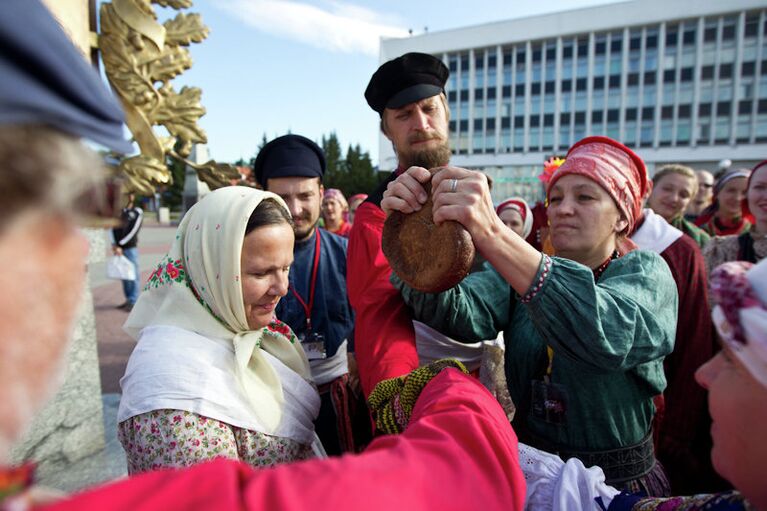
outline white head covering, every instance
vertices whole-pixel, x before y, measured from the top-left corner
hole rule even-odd
[[[717,267],[711,274],[712,299],[717,304],[712,313],[712,318],[722,340],[749,371],[763,386],[767,388],[767,258],[754,265],[743,261],[725,263]]]
[[[499,204],[496,208],[496,214],[500,216],[501,212],[506,209],[513,209],[519,213],[523,221],[523,233],[522,238],[527,238],[532,231],[533,223],[533,214],[527,202],[522,197],[509,197]]]
[[[236,362],[236,377],[266,432],[271,435],[278,429],[285,408],[282,382],[277,373],[264,355],[264,350],[305,380],[311,379],[309,365],[302,348],[290,328],[277,321],[257,331],[250,330],[247,323],[240,276],[240,262],[246,225],[252,213],[263,199],[272,198],[288,210],[281,198],[274,194],[245,187],[232,186],[215,190],[190,209],[179,224],[173,246],[151,275],[124,328],[133,338],[138,339],[141,331],[147,327],[162,325],[182,328],[208,338],[231,340],[234,347]]]

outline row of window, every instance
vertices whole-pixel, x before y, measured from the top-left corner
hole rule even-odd
[[[569,146],[588,135],[603,135],[621,141],[630,148],[654,147],[655,125],[642,125],[634,123],[625,125],[622,137],[618,125],[595,128],[587,132],[584,127],[562,128],[559,134],[559,144],[554,146],[554,129],[533,130],[528,132],[528,144],[525,150],[525,133],[516,131],[512,134],[508,132],[500,133],[500,147],[496,149],[494,137],[483,138],[479,137],[458,137],[451,140],[453,154],[469,154],[468,146],[471,141],[473,154],[508,152],[522,153],[527,152],[566,152]],[[658,147],[681,146],[688,146],[693,138],[697,140],[697,145],[723,145],[729,144],[730,122],[699,124],[694,128],[689,122],[678,125],[676,129],[676,136],[672,135],[673,126],[669,124],[660,125]],[[736,144],[751,144],[750,129],[750,122],[736,124]],[[755,143],[767,143],[767,116],[763,116],[757,124]]]
[[[735,42],[737,27],[737,16],[722,17],[721,34],[718,27],[719,22],[718,18],[709,18],[704,21],[703,40],[704,45],[715,46],[707,43],[721,42],[726,47]],[[697,22],[689,21],[682,24],[667,24],[664,48],[673,49],[680,45],[695,46],[697,42]],[[594,56],[606,55],[608,46],[611,54],[621,53],[624,49],[622,30],[609,33],[600,33],[595,35]],[[582,36],[573,39],[563,41],[562,57],[565,61],[574,57],[585,58],[588,54],[588,37]],[[541,62],[545,59],[549,62],[556,60],[556,41],[546,41],[542,43],[537,43],[532,47],[530,56],[533,64]],[[759,35],[759,13],[750,13],[746,18],[743,36],[744,40],[751,39],[755,41]],[[514,60],[518,63],[525,63],[527,51],[523,48],[505,49],[503,56],[503,67],[511,67]],[[469,69],[469,54],[450,56],[448,64],[451,74]],[[645,31],[644,44],[645,51],[656,49],[659,45],[659,27],[647,27]],[[639,52],[643,47],[642,30],[633,29],[630,33],[627,48],[629,52]],[[497,68],[497,57],[491,49],[487,58],[487,69]],[[485,57],[480,54],[475,57],[474,65],[476,70],[485,69]],[[762,26],[762,33],[767,36],[767,19]]]

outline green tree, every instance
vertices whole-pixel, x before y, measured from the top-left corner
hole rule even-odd
[[[185,184],[186,166],[184,162],[168,155],[166,163],[171,173],[172,179],[172,183],[163,192],[161,189],[161,201],[163,206],[166,206],[173,210],[177,210],[181,209],[183,201],[183,192]]]
[[[348,196],[358,193],[371,193],[376,187],[380,181],[378,174],[374,168],[368,152],[362,150],[360,144],[354,146],[350,145],[348,149],[345,163],[349,179],[343,192]]]
[[[345,179],[341,151],[341,147],[335,132],[331,132],[326,138],[323,134],[321,141],[321,146],[325,155],[327,166],[324,181],[326,187],[333,188],[339,188]]]
[[[256,153],[250,159],[248,163],[248,164],[252,169],[255,165],[255,162],[258,154],[261,150],[268,142],[268,140],[265,131],[262,135],[262,138],[257,147]]]

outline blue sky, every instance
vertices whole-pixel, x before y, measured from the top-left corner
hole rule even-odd
[[[363,93],[370,77],[379,65],[378,40],[380,36],[407,36],[408,28],[419,34],[428,26],[428,32],[608,3],[616,0],[476,0],[459,2],[426,0],[391,0],[384,2],[364,0],[196,0],[186,13],[199,12],[210,31],[208,39],[189,48],[195,65],[173,82],[177,91],[184,84],[203,88],[202,102],[208,112],[199,122],[207,134],[211,156],[219,161],[247,160],[254,155],[264,132],[269,140],[290,131],[319,141],[322,135],[335,130],[344,150],[349,144],[360,144],[377,163],[377,116],[366,104]],[[155,7],[161,19],[176,15],[172,9]]]

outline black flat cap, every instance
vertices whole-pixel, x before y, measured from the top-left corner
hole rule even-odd
[[[321,181],[327,166],[323,150],[314,141],[299,135],[290,134],[273,139],[263,147],[257,156],[254,166],[255,177],[261,186],[266,190],[266,182],[269,178],[290,177],[319,177]]]
[[[123,136],[124,116],[122,110],[97,73],[75,47],[48,10],[39,0],[7,0],[2,2],[2,14],[0,18],[0,124],[40,124],[49,126],[74,136],[88,139],[121,153],[130,153],[133,147]]]
[[[365,98],[372,109],[382,115],[385,108],[399,108],[410,103],[434,96],[444,91],[444,87],[450,72],[443,62],[432,55],[421,53],[408,53],[382,64],[373,75],[365,92]]]

